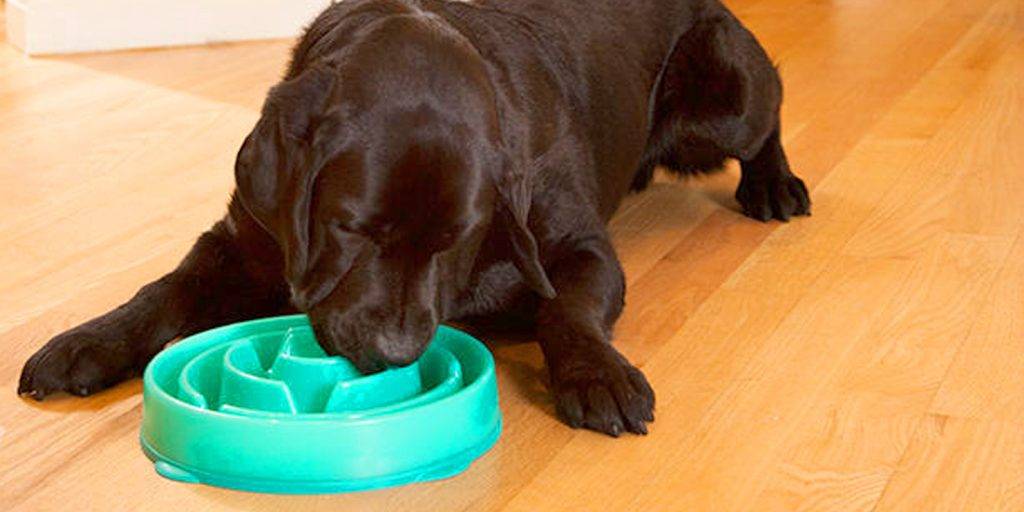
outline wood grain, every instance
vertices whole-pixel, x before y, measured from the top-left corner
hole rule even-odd
[[[87,399],[60,398],[37,404],[14,395],[22,362],[49,337],[116,305],[176,263],[193,241],[224,210],[235,152],[287,58],[288,41],[33,59],[0,44],[0,344],[8,356],[0,360],[0,510],[899,510],[1024,510],[1024,177],[1024,7],[1019,0],[927,0],[831,2],[812,0],[736,0],[728,2],[779,61],[787,90],[783,135],[794,167],[813,188],[814,216],[785,224],[760,224],[740,216],[732,199],[738,168],[707,178],[679,182],[660,175],[649,192],[628,198],[610,226],[631,286],[615,343],[646,372],[658,393],[657,419],[648,436],[614,439],[566,428],[555,419],[536,345],[494,343],[506,429],[497,446],[464,474],[443,482],[351,495],[290,497],[260,495],[173,483],[157,476],[136,444],[141,411],[138,381]]]

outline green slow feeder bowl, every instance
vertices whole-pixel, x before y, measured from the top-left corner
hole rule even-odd
[[[422,357],[411,365],[363,377],[348,360],[324,355],[304,314],[237,323],[191,336],[163,351],[147,367],[144,377],[144,412],[140,437],[144,452],[154,461],[157,472],[169,479],[251,491],[282,493],[323,493],[365,490],[444,478],[458,474],[493,445],[502,430],[493,358],[484,345],[466,333],[442,325]]]

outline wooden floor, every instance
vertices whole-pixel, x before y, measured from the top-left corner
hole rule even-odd
[[[89,399],[62,398],[39,404],[15,396],[22,362],[51,336],[118,304],[177,263],[197,234],[222,214],[231,185],[233,155],[256,118],[262,96],[284,68],[288,41],[31,60],[0,43],[0,405],[0,510],[582,510],[823,510],[1024,510],[1024,2],[1017,0],[730,0],[730,4],[778,60],[785,81],[784,138],[794,168],[813,187],[814,216],[785,224],[758,224],[739,215],[732,199],[737,169],[707,180],[660,183],[624,205],[611,227],[631,285],[616,344],[647,373],[658,394],[657,420],[646,437],[611,438],[565,427],[555,419],[535,344],[496,347],[505,431],[496,447],[465,473],[451,480],[384,491],[322,497],[275,497],[173,483],[157,476],[139,448],[140,384],[134,381]]]

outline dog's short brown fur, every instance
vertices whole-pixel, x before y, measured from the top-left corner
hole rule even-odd
[[[642,433],[653,419],[654,395],[644,376],[610,345],[612,328],[623,307],[624,279],[604,225],[626,193],[645,188],[656,165],[681,174],[716,170],[728,157],[741,160],[742,176],[736,196],[746,215],[765,221],[810,213],[805,185],[791,173],[779,139],[780,78],[757,41],[717,0],[482,0],[472,4],[430,0],[350,0],[329,7],[312,24],[295,49],[284,80],[270,91],[259,121],[240,149],[235,170],[237,187],[225,218],[202,236],[180,266],[117,309],[54,338],[25,364],[18,392],[40,399],[58,390],[84,396],[136,375],[169,340],[225,323],[294,311],[307,312],[326,352],[348,356],[366,373],[417,359],[439,322],[516,313],[532,320],[548,366],[558,412],[566,422],[611,434]]]

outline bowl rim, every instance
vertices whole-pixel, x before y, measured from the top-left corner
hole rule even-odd
[[[261,324],[282,325],[282,330],[309,323],[306,314],[287,315],[266,317],[238,322],[199,332],[182,339],[160,352],[146,367],[143,377],[143,394],[151,399],[161,400],[177,408],[181,408],[196,414],[222,418],[229,421],[263,423],[267,421],[282,422],[342,422],[353,425],[370,424],[401,419],[429,408],[440,407],[447,403],[462,400],[485,385],[495,373],[495,363],[492,355],[483,342],[463,330],[444,324],[438,326],[435,337],[443,331],[472,340],[473,350],[483,356],[484,364],[482,370],[476,378],[453,393],[418,407],[401,410],[378,416],[361,415],[356,412],[322,412],[306,413],[262,412],[257,416],[233,414],[197,406],[187,402],[171,394],[156,382],[154,372],[173,351],[185,343],[198,343],[244,326],[255,328]],[[211,341],[209,348],[219,344]],[[239,339],[258,333],[248,333]],[[229,340],[222,343],[231,343],[238,340]]]

